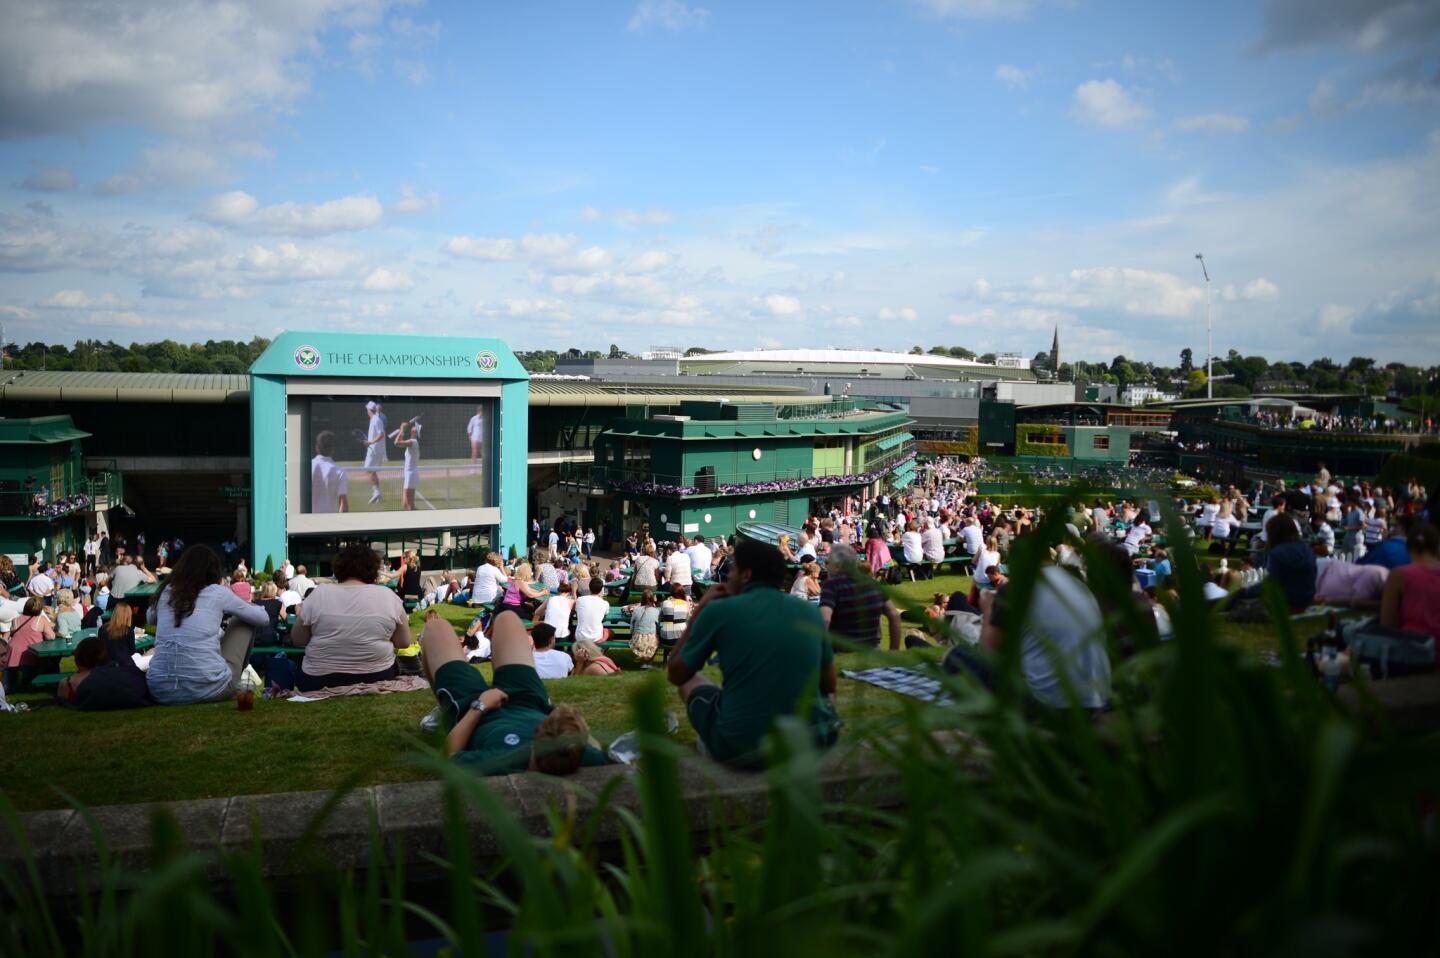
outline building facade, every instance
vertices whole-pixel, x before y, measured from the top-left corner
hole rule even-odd
[[[637,409],[630,418],[616,420],[597,439],[593,464],[563,468],[562,481],[592,501],[591,511],[607,515],[605,532],[621,536],[647,530],[659,540],[672,540],[681,535],[729,536],[742,521],[762,521],[798,525],[815,505],[852,497],[857,502],[886,488],[908,482],[916,468],[908,417],[902,414],[875,410],[855,400],[838,400],[785,403],[687,402],[675,414],[656,415]]]

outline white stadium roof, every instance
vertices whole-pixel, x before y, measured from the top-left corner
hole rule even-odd
[[[682,362],[769,362],[794,364],[829,363],[873,365],[919,365],[937,367],[949,366],[959,368],[995,368],[990,365],[976,361],[929,354],[920,355],[890,351],[811,348],[784,349],[779,348],[702,354],[685,358]]]

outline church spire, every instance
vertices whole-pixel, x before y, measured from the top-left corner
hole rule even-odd
[[[1060,365],[1060,351],[1058,335],[1058,324],[1054,329],[1054,335],[1050,355],[1050,365],[1052,374],[1058,377]]]

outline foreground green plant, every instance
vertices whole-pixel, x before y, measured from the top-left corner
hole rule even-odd
[[[743,822],[716,804],[709,833],[691,834],[678,765],[689,752],[663,733],[670,692],[653,682],[642,685],[632,704],[643,747],[638,814],[611,802],[618,778],[583,817],[552,809],[548,835],[531,835],[491,787],[432,753],[415,758],[444,784],[447,842],[441,893],[413,882],[375,839],[369,868],[348,874],[319,863],[305,880],[274,885],[263,879],[259,851],[208,854],[181,848],[173,821],[155,819],[155,861],[146,875],[125,875],[108,857],[76,903],[49,900],[33,867],[0,871],[0,890],[12,902],[0,918],[0,953],[7,955],[397,955],[417,941],[441,940],[452,955],[488,955],[499,931],[510,954],[713,955],[917,955],[1422,954],[1435,952],[1440,846],[1434,820],[1440,773],[1435,737],[1371,736],[1307,675],[1284,614],[1278,616],[1283,666],[1267,666],[1217,638],[1198,569],[1177,528],[1171,529],[1179,592],[1174,641],[1158,645],[1123,600],[1129,583],[1092,560],[1091,587],[1116,610],[1112,625],[1136,636],[1134,656],[1122,661],[1117,642],[1114,709],[1097,722],[1084,712],[1027,710],[1017,651],[1002,652],[996,692],[944,675],[953,704],[933,707],[911,700],[883,724],[852,723],[845,733],[894,771],[905,804],[898,811],[823,799],[817,755],[797,722],[780,722],[774,735],[767,818]],[[1009,563],[1019,607],[1062,523],[1057,509],[1036,534],[1016,541]],[[500,862],[473,861],[465,807],[477,810],[504,849]],[[601,848],[600,824],[618,824],[618,841]],[[205,876],[218,866],[227,880],[216,893]],[[956,731],[975,747],[957,750]]]

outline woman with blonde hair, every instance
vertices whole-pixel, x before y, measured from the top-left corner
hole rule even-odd
[[[790,536],[787,534],[782,534],[779,539],[777,546],[785,562],[795,562],[795,554],[793,550],[790,546]]]
[[[56,631],[59,637],[67,638],[80,629],[82,620],[81,614],[76,608],[76,599],[72,590],[66,588],[60,590],[57,594],[58,609],[56,617]]]
[[[656,550],[653,542],[647,542],[643,548],[643,552],[636,558],[631,583],[632,587],[638,589],[655,589],[658,585],[657,575],[659,568],[659,563],[656,557]]]

